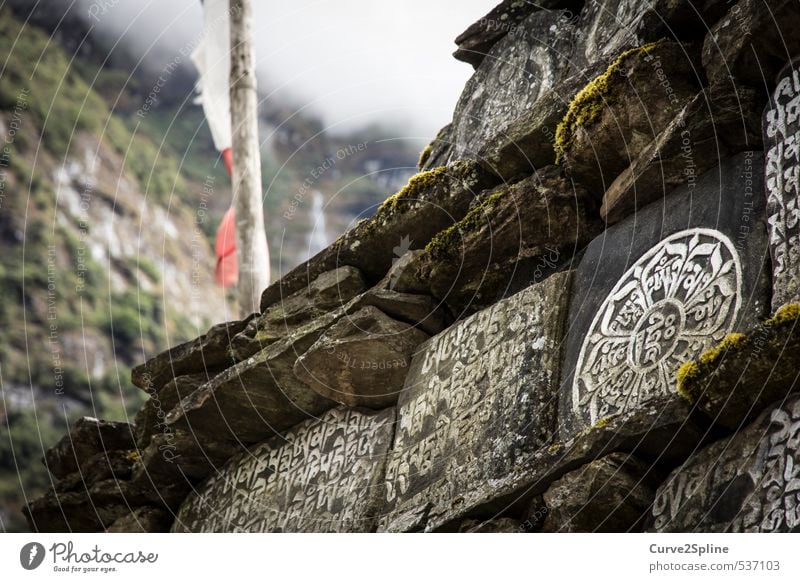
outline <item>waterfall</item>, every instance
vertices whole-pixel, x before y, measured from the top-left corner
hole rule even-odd
[[[328,239],[325,216],[323,212],[324,198],[321,192],[314,190],[311,211],[311,220],[312,228],[308,235],[308,259],[327,247],[329,243]]]

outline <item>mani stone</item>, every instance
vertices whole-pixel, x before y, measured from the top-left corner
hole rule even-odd
[[[533,453],[553,442],[559,374],[559,358],[571,272],[557,274],[460,322],[422,345],[413,359],[398,405],[398,425],[387,472],[386,513],[381,520],[380,529],[384,531],[433,530],[464,517],[474,509],[470,499],[491,497],[494,480],[505,478],[509,487],[517,486],[516,477]]]
[[[626,411],[633,411],[651,401],[663,402],[664,406],[676,406],[676,375],[681,365],[722,340],[731,332],[747,329],[765,316],[769,300],[769,282],[764,272],[768,253],[762,189],[763,164],[760,154],[745,151],[708,172],[693,183],[608,229],[589,245],[577,269],[569,313],[569,329],[562,368],[564,372],[559,424],[563,439]],[[659,417],[653,419],[655,429]]]
[[[712,26],[705,39],[702,58],[710,86],[726,86],[732,89],[747,85],[763,90],[766,80],[772,80],[790,57],[800,52],[800,35],[795,34],[800,26],[800,9],[796,0],[741,0],[729,7],[728,13]]]
[[[675,470],[658,490],[652,509],[651,530],[657,532],[800,532],[800,397],[794,396],[761,415],[756,421],[737,434],[708,446],[690,457],[682,466]]]
[[[225,467],[202,484],[183,502],[171,531],[178,532],[367,532],[375,530],[375,518],[381,501],[386,456],[390,448],[394,421],[394,409],[369,414],[345,408],[338,408],[327,412],[318,419],[310,419],[294,427],[284,435],[277,436],[231,459]]]
[[[538,0],[534,2],[527,0],[504,0],[478,21],[473,24],[455,39],[458,48],[453,55],[457,59],[468,63],[477,68],[483,61],[490,49],[501,39],[507,35],[513,36],[521,32],[520,23],[534,11],[545,9],[577,9],[583,0]]]
[[[565,475],[555,482],[544,494],[546,514],[541,531],[546,533],[621,532],[640,531],[654,499],[655,491],[649,471],[649,465],[624,453],[612,453]]]
[[[394,320],[375,307],[367,306],[350,316],[344,317],[328,329],[294,364],[294,374],[318,393],[329,399],[351,407],[363,406],[368,408],[379,409],[394,405],[402,388],[411,358],[416,348],[430,336],[409,324]]]
[[[505,127],[529,110],[560,80],[561,71],[565,70],[572,44],[572,26],[564,11],[541,10],[535,12],[519,23],[519,31],[501,39],[491,50],[466,85],[456,106],[450,131],[452,146],[448,159],[476,159],[486,143],[504,133]]]
[[[764,115],[764,138],[766,154],[765,165],[765,179],[770,245],[773,275],[773,310],[785,304],[800,299],[800,62],[794,61],[785,67],[778,77],[777,84]]]

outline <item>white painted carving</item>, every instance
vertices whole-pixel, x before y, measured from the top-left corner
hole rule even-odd
[[[771,106],[766,115],[765,124],[766,142],[765,177],[770,248],[773,262],[774,294],[773,307],[777,308],[785,303],[800,298],[800,209],[798,201],[800,188],[800,70],[791,70],[780,81],[773,95]]]
[[[593,321],[580,352],[573,384],[573,410],[580,416],[587,416],[593,425],[600,418],[636,408],[640,404],[657,396],[668,394],[674,384],[676,371],[688,355],[696,355],[722,339],[731,329],[739,312],[742,280],[740,259],[731,241],[720,232],[708,229],[692,229],[671,235],[647,252],[623,275],[604,302]]]
[[[329,412],[321,419],[301,423],[282,437],[277,437],[234,458],[219,472],[211,477],[185,501],[178,514],[173,531],[210,532],[339,532],[368,531],[371,527],[373,504],[381,493],[376,483],[382,476],[392,433],[393,414],[365,415],[350,409],[339,408]]]

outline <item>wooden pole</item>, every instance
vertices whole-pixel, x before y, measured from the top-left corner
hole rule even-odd
[[[258,133],[257,99],[255,69],[255,52],[252,40],[252,27],[253,13],[251,0],[230,0],[230,29],[231,55],[230,98],[232,131],[233,167],[233,193],[236,211],[238,269],[239,275],[237,291],[239,302],[239,311],[242,317],[259,311],[260,295],[269,283],[269,253],[266,239],[262,198],[261,161]]]

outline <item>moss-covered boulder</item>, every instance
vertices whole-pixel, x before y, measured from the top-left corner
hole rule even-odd
[[[426,247],[426,256],[420,268],[428,276],[432,295],[446,303],[456,315],[466,312],[473,312],[494,302],[507,293],[515,279],[527,278],[527,283],[542,279],[556,270],[603,229],[596,217],[595,206],[586,191],[570,182],[557,167],[551,166],[526,179],[509,186],[502,186],[486,194],[462,220],[437,235]]]
[[[721,343],[702,354],[698,359],[685,363],[678,372],[677,389],[679,394],[697,406],[715,422],[734,431],[759,414],[769,405],[800,389],[800,304],[788,304],[778,311],[773,318],[743,334],[737,333],[727,336]]]

